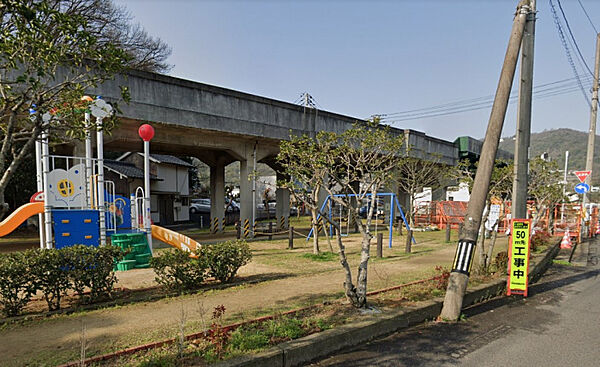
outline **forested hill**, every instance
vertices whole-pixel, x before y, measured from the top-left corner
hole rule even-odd
[[[565,128],[550,130],[531,134],[530,157],[540,156],[542,153],[547,152],[552,160],[558,162],[560,169],[564,168],[565,151],[569,150],[569,162],[568,167],[569,171],[584,170],[586,157],[588,134],[586,132]],[[593,172],[594,182],[596,185],[600,180],[600,136],[596,136]],[[514,153],[514,137],[504,137],[500,144],[500,149]]]

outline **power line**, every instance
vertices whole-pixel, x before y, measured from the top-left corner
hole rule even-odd
[[[555,25],[557,29],[560,39],[567,56],[567,58],[577,81],[581,91],[588,105],[591,109],[591,103],[584,88],[582,83],[578,72],[576,67],[574,63],[563,31],[553,1],[549,0],[549,2],[554,20]]]
[[[401,116],[393,118],[383,118],[382,122],[389,124],[405,121],[451,115],[491,108],[493,103],[493,101],[486,104],[481,104],[477,106],[470,107],[456,108],[451,110],[441,111],[434,111],[427,113],[423,113],[419,115],[415,115]],[[574,86],[560,91],[553,91],[533,96],[537,100],[562,95],[575,92],[579,90],[578,86]],[[518,98],[514,97],[508,101],[512,104],[517,102]]]
[[[580,6],[587,18],[590,24],[594,30],[597,35],[599,33],[591,19],[586,10],[584,6],[580,0],[577,0]]]
[[[565,14],[561,4],[560,0],[556,0],[557,2],[568,31],[574,44],[576,50],[579,56],[583,62],[587,70],[592,77],[594,75],[592,71],[587,64],[584,58],[576,41]]]
[[[396,115],[402,115],[417,112],[428,111],[449,108],[451,107],[468,105],[477,102],[488,102],[493,101],[495,95],[488,95],[486,96],[469,99],[455,101],[434,106],[427,107],[391,113],[381,114],[381,116],[388,117],[392,117]],[[543,91],[549,89],[559,89],[574,83],[576,78],[570,78],[547,83],[541,84],[534,86],[534,91]],[[515,97],[519,92],[515,91],[510,94]],[[560,85],[553,87],[549,87],[558,84],[563,84],[565,85]]]
[[[378,114],[383,121],[401,121],[441,115],[459,113],[488,108],[493,104],[494,95],[456,101],[439,105],[385,114]],[[545,96],[556,95],[567,93],[577,90],[577,84],[573,78],[536,85],[534,88],[534,96],[538,96],[538,99]],[[518,96],[518,92],[514,91],[511,95],[510,99],[515,101]],[[585,83],[590,85],[590,79],[586,79]]]

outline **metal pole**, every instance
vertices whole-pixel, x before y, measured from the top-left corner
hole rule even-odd
[[[489,185],[502,129],[506,113],[512,85],[517,64],[520,47],[527,16],[530,12],[529,0],[521,0],[518,6],[511,33],[489,121],[470,200],[467,207],[464,223],[459,232],[459,239],[445,298],[440,318],[444,320],[455,321],[459,318],[468,281],[480,224],[484,207],[489,189]]]
[[[586,179],[586,182],[588,179],[591,186],[593,172],[594,150],[596,130],[597,113],[598,103],[598,88],[600,68],[600,34],[597,34],[596,45],[595,65],[594,74],[594,79],[592,87],[592,101],[590,115],[590,126],[589,130],[586,160],[586,171],[593,171]],[[587,195],[584,192],[582,205],[586,219],[588,216],[586,206]]]
[[[256,223],[255,224],[256,218],[256,153],[257,143],[255,143],[253,150],[253,161],[252,184],[252,237],[256,237],[254,231]],[[265,204],[267,204],[265,208],[268,214],[268,203]]]
[[[50,250],[53,246],[52,235],[52,228],[51,207],[49,203],[49,183],[48,179],[50,170],[49,155],[49,145],[48,132],[44,131],[42,134],[41,150],[42,148],[42,167],[44,199],[44,232],[45,248]]]
[[[392,248],[393,232],[394,215],[395,215],[394,211],[393,198],[394,198],[392,194],[390,197],[390,209],[389,228],[389,248]]]
[[[35,144],[35,150],[36,170],[36,174],[37,192],[44,191],[43,182],[42,156],[41,149],[42,151],[42,144],[40,138],[37,138]],[[43,250],[45,241],[44,240],[44,215],[40,213],[38,216],[38,225],[40,246]],[[48,195],[45,192],[44,195]]]
[[[103,153],[103,139],[102,118],[98,117],[96,118],[97,134],[97,154],[98,174],[97,185],[99,216],[100,238],[100,245],[105,247],[106,243],[106,229],[105,216],[106,212],[105,208],[104,185],[104,176]]]
[[[568,168],[569,151],[566,151],[565,154],[564,176],[563,179],[563,197],[561,209],[561,223],[563,222],[564,218],[564,206],[565,208],[564,198],[566,195],[567,176]]]
[[[85,139],[85,158],[86,175],[85,173],[86,181],[86,202],[88,209],[91,209],[92,188],[91,179],[93,174],[92,161],[92,155],[91,132],[91,116],[89,112],[85,112],[85,124],[86,128]]]
[[[144,225],[147,237],[148,244],[151,252],[153,252],[152,242],[151,227],[151,205],[150,182],[150,141],[144,141],[144,192],[145,196],[144,203]]]
[[[522,41],[521,50],[520,84],[519,95],[519,102],[517,114],[517,123],[515,147],[514,162],[514,172],[512,206],[512,218],[526,219],[527,214],[528,168],[530,139],[531,121],[532,99],[534,55],[535,25],[536,12],[535,9],[535,0],[531,0],[531,12],[528,14]]]

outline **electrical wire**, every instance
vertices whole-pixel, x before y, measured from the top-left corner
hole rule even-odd
[[[579,74],[575,65],[569,48],[557,13],[553,1],[549,0],[549,2],[554,20],[555,25],[560,39],[567,56],[567,58],[583,95],[587,103],[591,107],[591,103],[581,81]]]
[[[421,108],[398,112],[383,114],[377,114],[384,119],[392,119],[411,116],[417,116],[425,113],[427,114],[435,112],[444,112],[471,107],[485,106],[492,103],[494,99],[494,94],[486,96],[456,101],[435,106]],[[571,78],[533,86],[534,94],[549,91],[560,91],[565,88],[571,87],[575,85],[575,78]],[[511,98],[516,98],[518,95],[518,91],[511,92]],[[587,83],[590,80],[586,80]]]
[[[448,115],[490,108],[493,104],[494,96],[481,97],[452,102],[430,107],[415,109],[387,114],[377,114],[381,119],[382,122],[390,123],[423,118]],[[578,86],[574,78],[571,78],[538,85],[534,87],[533,92],[534,99],[538,99],[570,93],[578,90]],[[518,92],[514,91],[510,97],[509,102],[514,104],[518,99]],[[588,77],[584,82],[586,86],[591,85],[591,81]]]
[[[404,121],[414,120],[435,117],[445,116],[469,112],[492,108],[493,102],[484,105],[479,105],[481,106],[453,110],[449,111],[428,113],[417,116],[404,116],[396,118],[390,119],[382,119],[382,123],[392,124]],[[577,86],[560,91],[537,95],[533,98],[536,100],[577,92],[580,88]],[[513,104],[517,102],[519,98],[512,98],[509,100],[509,104]]]
[[[590,24],[594,30],[597,35],[599,33],[591,19],[586,10],[584,6],[581,1],[582,0],[577,0],[580,6],[587,18]]]
[[[556,0],[561,13],[568,31],[570,35],[576,50],[580,58],[581,59],[590,75],[592,76],[594,75],[592,71],[589,67],[582,54],[574,36],[561,4],[560,0]],[[552,3],[552,1],[549,2]]]

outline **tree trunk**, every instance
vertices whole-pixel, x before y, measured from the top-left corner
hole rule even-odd
[[[332,245],[331,239],[328,232],[327,231],[327,226],[324,221],[323,227],[325,232],[325,236],[327,240],[328,245],[331,253],[335,253],[334,252]]]
[[[541,218],[542,217],[542,213],[546,210],[546,205],[543,205],[543,204],[539,206],[535,216],[534,216],[532,220],[531,227],[532,229],[535,228],[535,227]]]
[[[4,166],[4,170],[1,174],[0,183],[0,219],[4,218],[9,209],[5,199],[4,193],[7,186],[16,171],[27,156],[33,149],[35,140],[40,134],[41,128],[36,127],[33,131],[31,137],[29,137],[26,143],[18,150],[18,154],[14,156],[12,161],[8,167]]]
[[[313,254],[317,254],[316,255],[320,253],[319,244],[319,239],[318,241],[319,233],[320,229],[319,228],[317,218],[317,211],[313,209],[311,209],[312,220],[313,240]]]
[[[370,248],[371,235],[366,232],[362,234],[361,257],[361,261],[358,268],[357,281],[357,303],[355,306],[359,308],[363,308],[367,306],[367,285],[368,263],[370,256],[369,254]]]
[[[486,257],[485,244],[485,234],[486,230],[485,225],[489,216],[490,208],[490,202],[487,202],[484,210],[484,214],[481,221],[479,231],[479,235],[477,243],[477,252],[479,256],[478,270],[483,271],[486,267],[485,265],[487,261]]]
[[[491,260],[493,256],[493,252],[497,237],[497,232],[496,224],[493,229],[493,230],[489,247],[486,259],[485,267],[486,271],[488,269],[491,262]],[[497,223],[498,224],[499,220]]]
[[[344,288],[346,297],[351,304],[356,307],[359,307],[358,297],[357,294],[357,290],[352,281],[352,276],[345,252],[345,248],[343,244],[339,227],[335,227],[336,238],[339,250],[339,254],[340,262],[344,270],[345,274]]]

